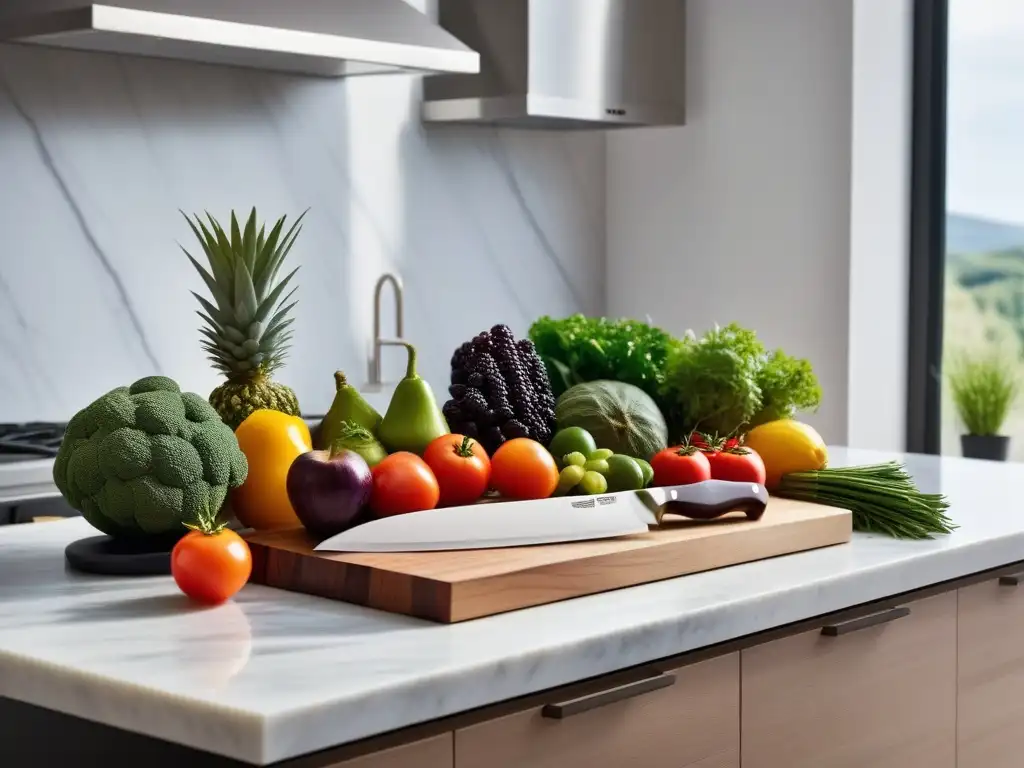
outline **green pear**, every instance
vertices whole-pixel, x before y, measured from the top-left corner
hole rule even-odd
[[[377,431],[377,437],[389,452],[405,451],[421,454],[433,439],[450,433],[448,425],[435,399],[430,385],[416,373],[416,350],[411,344],[403,343],[409,353],[406,376],[397,386],[384,417]]]
[[[383,419],[377,410],[365,400],[355,387],[349,384],[343,372],[337,371],[334,375],[337,391],[329,411],[324,417],[320,426],[318,444],[319,448],[327,448],[344,435],[346,423],[362,427],[374,435]]]

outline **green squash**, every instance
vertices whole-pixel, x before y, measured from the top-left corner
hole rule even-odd
[[[615,453],[646,460],[667,446],[667,428],[665,419],[652,398],[638,387],[623,382],[601,380],[574,385],[558,398],[555,411],[558,430],[573,426],[582,428],[591,433],[600,448],[610,449]]]

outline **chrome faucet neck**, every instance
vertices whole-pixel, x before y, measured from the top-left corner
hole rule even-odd
[[[371,362],[371,384],[379,386],[382,382],[382,367],[381,352],[383,347],[401,344],[404,340],[404,293],[402,280],[398,275],[391,273],[385,273],[377,281],[374,292],[374,318],[373,331],[374,337],[373,358]],[[384,287],[390,283],[393,289],[395,305],[395,336],[389,339],[383,338],[381,328],[381,300]]]

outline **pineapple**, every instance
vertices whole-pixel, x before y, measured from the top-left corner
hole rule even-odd
[[[257,231],[257,216],[254,208],[241,231],[235,213],[231,213],[230,236],[213,217],[206,213],[209,227],[196,215],[194,219],[183,213],[206,254],[209,272],[186,249],[182,249],[207,285],[213,302],[193,292],[202,309],[197,312],[207,325],[199,330],[204,336],[202,344],[215,368],[228,378],[212,392],[208,400],[228,425],[234,430],[256,409],[271,409],[298,416],[301,412],[293,389],[271,380],[272,373],[283,364],[292,334],[290,312],[297,302],[290,301],[296,288],[284,293],[299,268],[292,270],[278,281],[278,273],[299,232],[303,215],[282,235],[286,217],[279,218],[268,234],[262,224]]]

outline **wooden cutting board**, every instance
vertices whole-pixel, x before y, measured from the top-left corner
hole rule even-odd
[[[706,523],[667,516],[661,528],[645,534],[603,540],[498,549],[409,553],[314,553],[315,541],[302,529],[247,534],[253,560],[252,582],[445,623],[456,622],[791,553],[848,542],[852,532],[852,514],[846,510],[773,497],[760,521],[750,521],[737,513]]]

